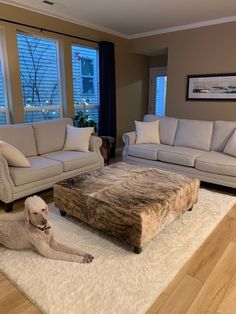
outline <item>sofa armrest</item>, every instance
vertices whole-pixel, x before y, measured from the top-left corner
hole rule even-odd
[[[136,132],[134,131],[132,132],[130,132],[124,133],[122,138],[125,145],[122,153],[123,159],[124,160],[126,159],[128,151],[128,147],[131,145],[135,144],[136,138]]]
[[[4,157],[3,158],[0,154],[0,200],[4,202],[5,203],[9,203],[13,201],[13,182],[10,175],[9,168],[7,162]]]
[[[90,138],[89,147],[89,151],[94,152],[98,155],[100,162],[102,168],[104,165],[104,160],[101,154],[100,148],[102,145],[102,139],[100,137],[96,136],[93,136],[93,134]]]

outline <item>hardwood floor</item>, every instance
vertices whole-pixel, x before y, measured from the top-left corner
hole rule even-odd
[[[212,313],[221,314],[231,314],[236,313],[236,205],[235,205],[200,248],[185,265],[179,272],[167,288],[156,300],[147,313],[148,314],[160,313],[163,314],[185,314],[183,313],[192,314]],[[0,314],[35,314],[40,312],[31,302],[0,273]],[[40,194],[48,202],[52,202],[52,192],[48,191]],[[14,211],[20,211],[23,207],[23,201],[18,201],[14,206]],[[0,204],[0,213],[3,211]]]

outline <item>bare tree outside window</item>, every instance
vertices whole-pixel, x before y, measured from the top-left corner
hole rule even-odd
[[[60,106],[59,83],[57,49],[56,41],[20,33],[17,34],[20,65],[20,70],[22,86],[23,99],[25,110],[26,121],[29,122],[40,120],[46,120],[60,117]]]

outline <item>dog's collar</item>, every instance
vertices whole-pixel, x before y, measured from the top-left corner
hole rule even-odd
[[[31,225],[40,230],[43,231],[47,230],[51,228],[51,226],[48,226],[44,225],[43,227],[39,227],[35,225],[30,221],[29,221]]]

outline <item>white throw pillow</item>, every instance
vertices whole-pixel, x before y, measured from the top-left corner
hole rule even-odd
[[[136,133],[136,144],[140,144],[149,143],[160,144],[159,125],[159,120],[155,120],[157,121],[149,122],[143,122],[135,121]]]
[[[227,143],[224,150],[224,153],[232,156],[236,157],[236,128],[233,133]]]
[[[30,167],[30,163],[29,162],[26,158],[18,149],[11,145],[5,142],[1,141],[0,142],[0,155],[2,155],[6,160],[9,166],[20,167]]]
[[[64,147],[65,152],[66,151],[77,151],[88,152],[89,150],[89,143],[90,137],[94,129],[95,128],[91,127],[79,128],[68,125],[67,126],[67,135]]]

